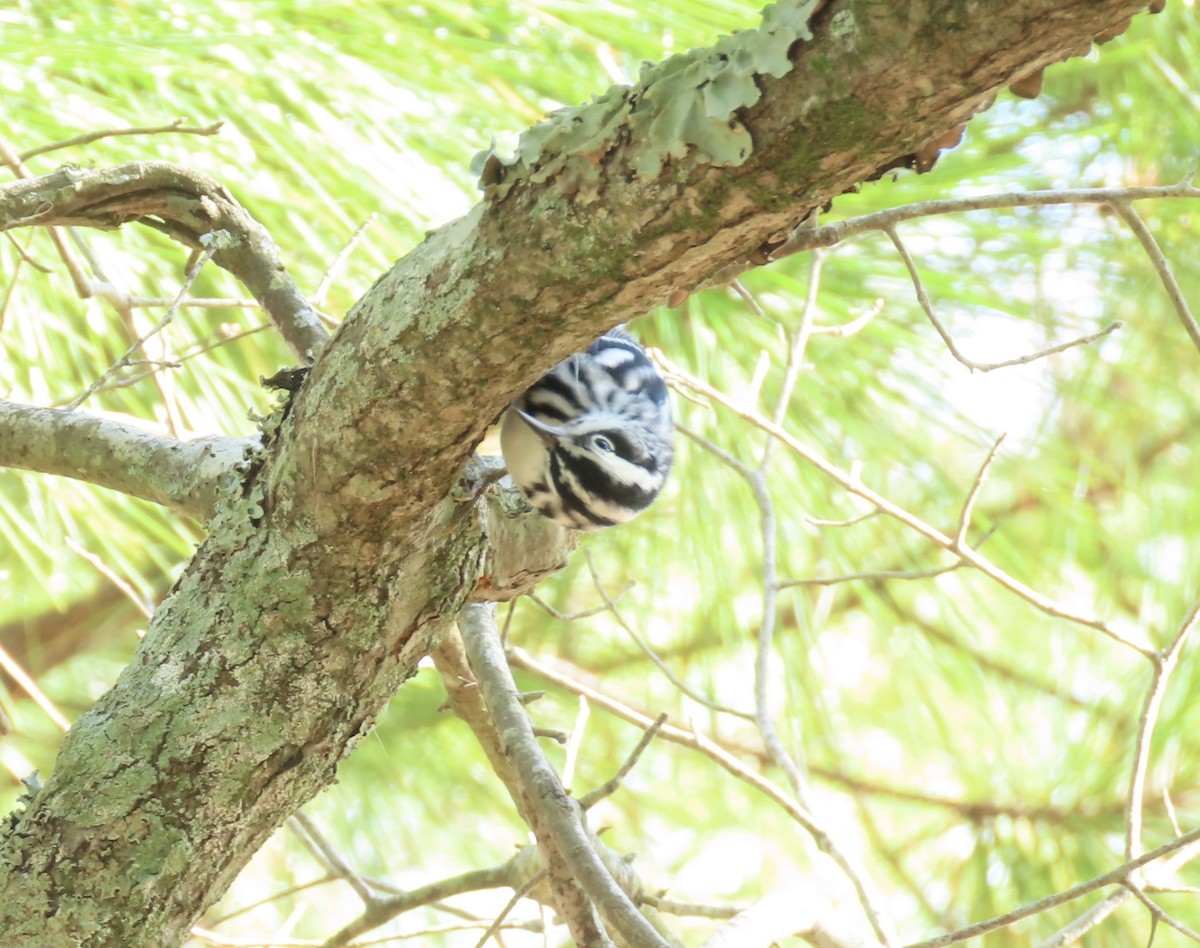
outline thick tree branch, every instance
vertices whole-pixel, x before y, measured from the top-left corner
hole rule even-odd
[[[213,514],[221,481],[259,445],[255,439],[215,436],[184,442],[115,420],[77,412],[42,408],[0,400],[0,466],[75,478],[171,507],[204,522]]]
[[[574,114],[567,129],[541,126],[542,147],[529,149],[472,213],[435,233],[371,288],[325,347],[296,397],[263,466],[220,518],[158,612],[136,656],[113,688],[67,735],[52,776],[0,843],[0,926],[11,945],[175,945],[280,822],[333,779],[337,765],[474,594],[489,587],[490,502],[449,496],[475,446],[506,400],[600,331],[702,285],[721,271],[763,263],[808,212],[885,169],[915,162],[922,147],[968,119],[1003,86],[1078,51],[1143,7],[1141,0],[1015,0],[1002,6],[935,0],[918,7],[833,0],[820,9],[811,42],[791,43],[813,5],[781,0],[770,16],[790,22],[791,34],[751,29],[737,36],[749,51],[738,63],[766,63],[739,78],[743,100],[724,114],[708,88],[721,51],[695,50],[672,62],[671,108],[695,109],[733,134],[733,151],[714,153],[711,141],[662,149],[661,71]],[[0,189],[0,229],[48,222],[110,226],[137,219],[195,245],[217,229],[243,238],[213,259],[240,277],[303,354],[318,347],[320,334],[292,331],[314,319],[279,265],[275,248],[220,187],[198,175],[151,162],[103,172],[67,171]],[[504,516],[513,534],[555,542],[553,525]]]
[[[192,249],[202,249],[213,242],[214,235],[224,231],[232,240],[220,243],[212,259],[240,280],[264,309],[296,356],[307,363],[318,353],[329,336],[315,312],[294,283],[280,259],[278,248],[268,233],[223,186],[195,170],[160,162],[136,162],[94,172],[65,167],[45,176],[23,179],[0,187],[0,231],[29,226],[83,226],[111,230],[134,220],[164,232]]]

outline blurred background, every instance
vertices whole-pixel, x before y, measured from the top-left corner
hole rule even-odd
[[[899,228],[946,328],[971,360],[1003,361],[1123,322],[1100,342],[986,374],[956,362],[919,308],[901,257],[881,233],[745,274],[743,290],[715,288],[630,326],[672,363],[767,418],[775,415],[807,298],[814,328],[780,422],[798,440],[925,520],[951,534],[985,455],[1007,433],[976,504],[973,537],[992,560],[1042,594],[1164,646],[1200,592],[1200,498],[1195,490],[1200,357],[1179,324],[1150,262],[1117,214],[1087,206],[977,212],[908,223]],[[493,142],[506,151],[538,117],[636,76],[639,65],[756,24],[758,3],[729,0],[373,3],[13,0],[0,4],[0,135],[34,173],[154,158],[185,163],[223,181],[276,238],[291,274],[333,323],[429,230],[465,213],[478,198],[469,161]],[[764,469],[777,540],[777,580],[869,576],[779,589],[769,680],[772,710],[785,748],[807,767],[815,808],[874,880],[906,941],[998,913],[1110,869],[1122,861],[1125,801],[1150,664],[1095,631],[1051,618],[970,568],[927,575],[954,561],[912,530],[878,515],[777,443]],[[701,442],[680,438],[676,468],[660,502],[632,525],[586,538],[568,568],[499,616],[529,660],[517,673],[521,687],[548,691],[530,710],[537,724],[575,735],[570,784],[579,793],[605,782],[638,740],[640,728],[577,694],[584,683],[622,706],[698,730],[780,784],[753,723],[713,708],[753,709],[755,646],[764,612],[763,509],[728,458],[759,465],[768,437],[729,411],[676,395],[676,416]],[[50,772],[63,729],[115,680],[160,598],[202,537],[202,526],[158,507],[73,481],[0,470],[0,811],[11,810],[30,771]],[[936,198],[1039,189],[1173,184],[1194,168],[1200,148],[1199,36],[1193,3],[1175,0],[1090,56],[1050,68],[1038,99],[1002,94],[927,176],[902,171],[838,199],[823,222]],[[505,860],[528,836],[466,727],[446,712],[438,674],[428,667],[406,685],[307,815],[356,872],[407,888]],[[809,837],[774,803],[697,751],[658,739],[594,817],[617,852],[635,852],[641,878],[673,899],[728,909],[794,886],[844,899]],[[272,401],[257,380],[295,361],[236,282],[209,266],[191,291],[219,304],[184,308],[154,342],[154,356],[118,374],[82,406],[180,435],[249,434]],[[165,310],[80,299],[47,232],[23,229],[0,241],[0,398],[63,406],[101,375]],[[362,911],[356,897],[290,828],[280,829],[204,919],[194,944],[317,944]],[[1150,754],[1145,840],[1151,848],[1200,818],[1198,664],[1192,647],[1171,680]],[[78,232],[70,244],[92,273],[136,296],[170,300],[179,288],[187,252],[155,231],[129,226],[118,233]],[[458,913],[420,909],[367,936],[439,946],[474,946],[483,926],[510,893],[505,890],[450,900]],[[1193,306],[1200,300],[1199,223],[1194,202],[1161,200],[1137,205]],[[1086,940],[1095,947],[1145,944],[1151,917],[1134,899]],[[1080,913],[1086,901],[1051,911],[989,938],[988,945],[1034,944]],[[1200,927],[1200,870],[1185,869],[1163,907]],[[170,125],[211,130],[113,136],[39,155],[28,152],[90,132]],[[687,913],[669,920],[688,945],[699,945],[719,921]],[[511,948],[564,942],[554,933],[503,932]],[[648,658],[629,630],[641,638],[700,701],[685,694]],[[1155,945],[1184,944],[1183,936],[1160,926]],[[618,610],[569,618],[619,596]],[[545,921],[525,902],[509,920]],[[564,767],[565,748],[546,742],[552,761]]]

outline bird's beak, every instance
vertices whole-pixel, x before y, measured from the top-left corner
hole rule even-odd
[[[515,411],[539,436],[548,446],[554,446],[563,435],[562,431],[535,418],[521,409],[514,407],[510,410]]]

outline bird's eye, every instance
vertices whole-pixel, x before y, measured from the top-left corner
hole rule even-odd
[[[610,453],[614,452],[614,447],[610,439],[603,435],[595,435],[592,439],[592,447],[598,451]]]

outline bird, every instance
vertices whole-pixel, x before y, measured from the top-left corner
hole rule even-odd
[[[650,505],[661,492],[672,464],[674,428],[665,380],[640,344],[620,326],[599,337],[587,350],[560,362],[507,407],[501,425],[501,451],[511,478],[537,512],[566,528],[592,532],[631,520]]]

